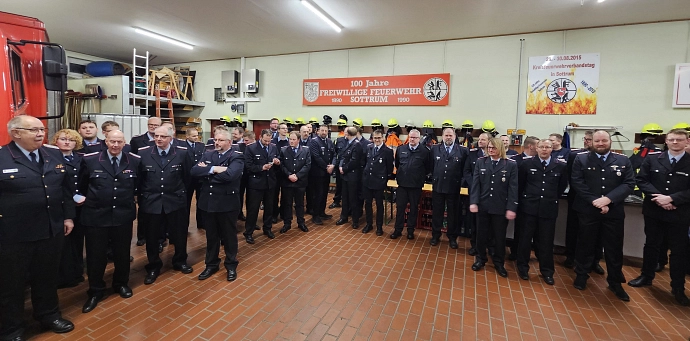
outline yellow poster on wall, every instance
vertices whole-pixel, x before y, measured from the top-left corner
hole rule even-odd
[[[600,54],[573,54],[569,55],[557,55],[529,57],[528,86],[526,106],[526,114],[561,115],[596,114],[600,58]]]

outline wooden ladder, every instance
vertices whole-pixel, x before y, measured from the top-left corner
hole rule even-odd
[[[157,89],[155,92],[155,99],[156,117],[171,121],[174,126],[174,120],[172,96],[172,90],[161,90]],[[161,108],[161,91],[165,92],[166,97],[167,101],[167,108]],[[161,116],[161,110],[168,110],[168,118],[162,118]]]

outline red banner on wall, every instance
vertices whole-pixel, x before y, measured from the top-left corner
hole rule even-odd
[[[450,73],[444,74],[430,74],[370,77],[314,79],[304,79],[303,84],[303,105],[320,106],[378,106],[382,105],[405,106],[448,106],[449,96]]]

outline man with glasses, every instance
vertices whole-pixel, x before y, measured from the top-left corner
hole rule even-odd
[[[187,275],[193,271],[192,267],[187,264],[187,228],[186,189],[190,180],[189,171],[191,167],[191,160],[188,156],[188,148],[179,146],[172,146],[173,130],[167,126],[161,126],[155,130],[155,147],[145,147],[138,152],[141,157],[139,173],[140,177],[139,189],[141,196],[139,207],[141,214],[146,215],[149,225],[146,230],[146,248],[148,263],[145,268],[147,273],[143,284],[154,284],[164,263],[160,260],[158,243],[160,238],[167,232],[175,249],[172,259],[173,269]]]
[[[253,233],[257,224],[260,205],[262,201],[264,206],[263,219],[263,234],[270,239],[276,238],[272,232],[273,204],[273,191],[277,183],[276,176],[280,163],[277,147],[271,143],[271,134],[269,130],[263,129],[259,140],[253,144],[248,145],[244,154],[246,167],[244,168],[248,174],[246,206],[247,206],[247,217],[244,234],[247,244],[254,244]]]
[[[331,219],[333,215],[327,215],[325,211],[331,175],[334,171],[335,153],[335,147],[332,141],[328,137],[329,130],[327,125],[320,125],[317,131],[317,136],[310,141],[309,148],[312,157],[309,181],[313,189],[313,199],[312,197],[313,209],[312,222],[317,225],[323,225],[323,219]]]
[[[148,129],[146,133],[132,137],[130,144],[132,148],[133,153],[137,154],[139,149],[145,147],[154,145],[154,137],[156,129],[161,126],[162,122],[160,118],[156,117],[152,117],[148,119],[147,127]]]
[[[279,135],[280,133],[279,122],[278,118],[275,118],[275,117],[270,120],[269,128],[270,127],[272,139],[276,139]],[[287,125],[286,128],[287,130]]]
[[[187,154],[190,160],[190,165],[194,165],[199,162],[205,151],[205,145],[199,141],[199,131],[195,128],[187,128],[185,132],[186,144],[181,144],[189,149]],[[191,206],[192,196],[196,190],[196,198],[198,203],[200,183],[197,179],[191,179],[187,187],[187,212],[186,219],[187,223],[186,226],[189,226],[190,220]],[[203,220],[200,210],[196,209],[196,217],[197,229],[204,229]]]
[[[366,225],[361,232],[366,233],[370,232],[373,228],[373,209],[372,204],[375,199],[377,208],[376,219],[376,235],[379,236],[383,235],[383,218],[384,210],[383,197],[384,191],[387,186],[388,178],[393,174],[394,160],[394,155],[393,150],[384,145],[383,134],[380,130],[376,130],[372,133],[373,143],[368,144],[365,150],[366,160],[363,173],[363,194],[366,217]]]
[[[73,330],[75,325],[62,317],[58,303],[57,285],[61,253],[65,236],[70,234],[74,226],[72,219],[75,215],[73,193],[69,189],[70,180],[66,171],[62,154],[58,149],[44,146],[45,129],[41,121],[31,116],[21,115],[13,118],[7,123],[7,131],[12,140],[0,150],[0,165],[3,169],[0,179],[0,209],[2,213],[0,227],[0,266],[3,272],[0,278],[0,339],[22,340],[24,329],[23,323],[26,283],[30,283],[33,317],[44,327],[58,333],[65,333]]]
[[[686,156],[685,149],[688,144],[688,131],[684,129],[673,129],[666,134],[666,143],[669,151],[661,152],[652,152],[645,157],[636,178],[638,186],[644,193],[643,211],[645,226],[646,241],[644,247],[643,263],[640,276],[627,283],[633,287],[651,286],[654,278],[658,259],[665,236],[668,235],[668,245],[671,249],[670,260],[670,269],[672,293],[675,299],[680,305],[689,306],[690,302],[684,291],[688,246],[687,238],[690,219],[690,157]]]
[[[410,208],[407,220],[407,239],[414,239],[414,231],[416,226],[419,203],[426,176],[430,171],[430,151],[426,146],[420,144],[420,132],[413,128],[408,134],[410,143],[398,147],[395,157],[396,179],[398,186],[396,192],[396,211],[397,209],[394,231],[390,236],[391,239],[396,239],[402,236],[403,228],[405,224],[405,213],[408,203]]]
[[[282,185],[286,178],[282,173],[283,172],[278,172],[277,177],[277,184],[274,190],[273,207],[273,214],[272,223],[277,223],[278,218],[281,213],[279,199]],[[289,145],[288,134],[288,129],[286,124],[283,123],[278,125],[277,136],[272,139],[271,143],[275,144],[279,150]]]

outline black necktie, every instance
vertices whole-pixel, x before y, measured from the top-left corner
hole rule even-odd
[[[450,147],[446,147],[446,151],[448,155],[450,154],[451,150],[451,148]]]
[[[164,165],[166,161],[166,157],[167,155],[166,151],[162,151],[160,155],[161,155],[161,164]]]
[[[67,161],[72,162],[74,158],[73,159],[73,155],[67,155],[63,157],[67,160]]]
[[[676,158],[672,158],[671,162],[671,166],[674,167],[675,167],[675,166],[677,162]]]
[[[542,165],[544,170],[546,169],[547,165],[546,161],[542,161]]]
[[[113,172],[116,174],[118,171],[118,161],[117,157],[114,156],[111,158],[112,162]]]
[[[268,154],[269,149],[267,145],[265,148],[266,153]]]
[[[606,156],[602,155],[600,156],[600,160],[602,164],[605,163],[605,157]]]
[[[497,167],[498,161],[496,160],[492,160],[493,167]]]
[[[297,154],[298,150],[297,148],[294,148],[293,151],[295,155]]]
[[[40,163],[38,158],[37,157],[36,153],[32,152],[30,152],[29,155],[31,159],[31,161],[35,164],[40,168]]]
[[[374,154],[378,154],[379,149],[378,145],[376,148],[375,146],[374,153]]]

